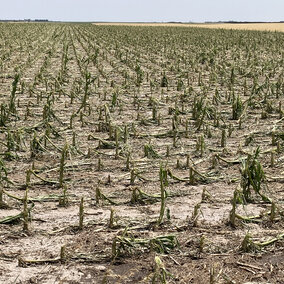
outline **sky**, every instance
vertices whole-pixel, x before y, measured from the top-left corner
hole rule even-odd
[[[141,22],[166,22],[170,21],[185,22],[224,21],[234,20],[235,21],[284,21],[284,0],[8,0],[0,0],[0,19],[47,19],[55,21],[84,21]]]

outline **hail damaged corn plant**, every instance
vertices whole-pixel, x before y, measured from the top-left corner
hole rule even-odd
[[[263,200],[265,201],[269,201],[269,198],[268,198],[261,192],[266,179],[265,176],[262,165],[261,164],[258,159],[258,158],[260,151],[259,146],[252,155],[250,153],[248,156],[242,163],[241,168],[241,185],[245,202],[249,202],[252,201],[252,191],[258,195],[260,195]]]
[[[259,282],[283,282],[283,264],[280,260],[283,247],[283,228],[284,132],[283,107],[284,101],[283,54],[284,34],[277,32],[205,29],[183,26],[129,26],[117,25],[46,23],[0,23],[0,282],[34,282],[24,270],[32,264],[35,277],[43,277],[40,281],[54,283],[63,278],[67,281],[110,283],[136,283],[140,281],[156,283],[207,283],[220,281],[235,283],[248,281],[254,274]],[[63,275],[63,266],[68,265],[68,271]],[[44,263],[54,272],[49,273]]]

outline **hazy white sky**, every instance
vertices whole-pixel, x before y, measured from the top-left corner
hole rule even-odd
[[[199,22],[208,21],[234,20],[239,21],[284,21],[284,0],[0,0],[0,19],[46,18],[50,20],[73,21],[163,21],[195,21]]]

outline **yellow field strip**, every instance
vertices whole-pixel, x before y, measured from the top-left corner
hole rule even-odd
[[[117,23],[119,22],[113,23],[109,23],[105,22],[107,23],[93,23],[96,25],[104,25],[125,26],[162,26],[183,27],[196,27],[205,28],[226,29],[251,30],[268,31],[277,31],[284,32],[284,23],[268,23],[236,24],[229,24],[225,23],[215,24],[216,23],[208,24],[194,24],[172,23]]]

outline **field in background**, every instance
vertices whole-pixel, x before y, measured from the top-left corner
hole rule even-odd
[[[263,23],[241,24],[229,24],[225,23],[217,24],[219,23],[205,24],[195,24],[169,23],[93,23],[96,25],[104,25],[125,26],[153,26],[182,27],[194,27],[220,29],[227,29],[248,30],[270,31],[277,31],[284,32],[284,23]]]
[[[249,30],[268,31],[277,31],[284,32],[284,23],[265,23],[245,24],[229,24],[223,23],[225,24],[198,24],[190,25],[188,26],[196,27],[207,28],[226,29]]]
[[[284,177],[284,58],[283,54],[284,34],[237,30],[215,30],[192,28],[79,24],[4,23],[0,27],[0,282],[21,284],[36,283],[164,283],[284,283],[284,193],[283,189]]]

